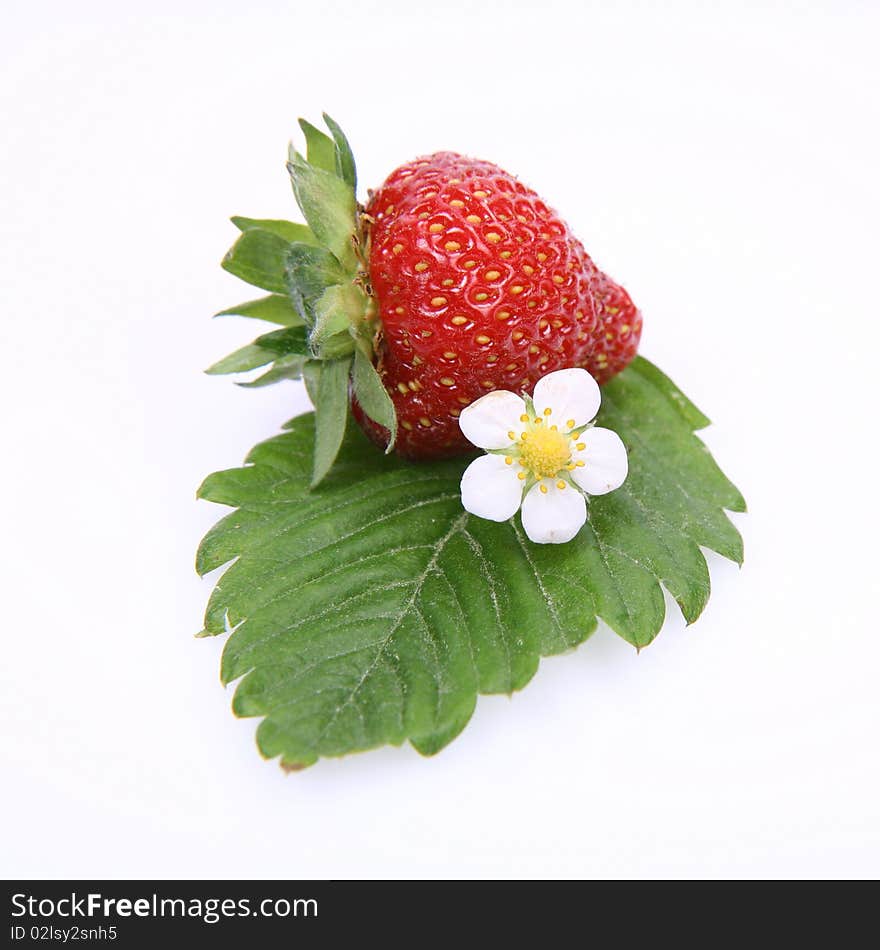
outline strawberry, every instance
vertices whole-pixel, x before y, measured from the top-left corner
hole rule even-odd
[[[214,365],[208,372],[236,372],[271,363],[272,367],[250,386],[303,376],[315,406],[314,485],[328,473],[345,433],[347,403],[361,426],[377,444],[411,459],[439,458],[470,450],[457,422],[462,409],[493,389],[530,392],[541,376],[566,367],[585,367],[603,382],[633,359],[642,323],[627,293],[599,270],[564,222],[536,193],[493,164],[442,151],[396,168],[363,208],[357,204],[357,175],[351,148],[336,122],[324,115],[329,135],[300,119],[307,146],[306,157],[291,148],[288,166],[294,193],[307,224],[271,219],[232,218],[242,233],[222,264],[232,273],[271,292],[269,296],[225,310],[282,325]]]
[[[597,310],[597,324],[594,334],[591,353],[583,365],[600,384],[606,382],[629,364],[636,354],[642,331],[642,317],[626,291],[603,273],[599,273],[593,283],[593,294]]]
[[[588,255],[560,218],[533,191],[494,165],[444,151],[399,167],[372,197],[367,211],[370,224],[370,277],[382,328],[377,347],[377,369],[394,402],[399,426],[396,451],[414,459],[456,454],[470,447],[456,423],[462,408],[493,389],[530,390],[543,374],[583,363],[591,353],[598,318],[590,285],[600,276]],[[356,411],[356,417],[375,440],[384,444],[388,437]]]

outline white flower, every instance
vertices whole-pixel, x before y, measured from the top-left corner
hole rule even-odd
[[[477,516],[502,523],[522,508],[522,523],[528,538],[537,543],[564,543],[574,538],[587,519],[585,495],[601,495],[620,487],[628,473],[627,451],[620,437],[611,430],[591,425],[602,401],[598,385],[586,370],[574,368],[550,373],[537,382],[532,399],[506,391],[492,391],[463,410],[459,421],[464,437],[488,453],[470,464],[460,481],[463,508]]]

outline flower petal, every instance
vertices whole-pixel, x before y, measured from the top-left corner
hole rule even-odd
[[[514,440],[509,437],[509,432],[521,428],[520,418],[525,412],[525,404],[522,398],[509,391],[496,390],[480,398],[462,411],[459,420],[460,429],[467,439],[479,448],[488,449],[500,449],[511,445]]]
[[[506,521],[515,514],[521,503],[523,482],[517,476],[517,467],[506,464],[504,457],[496,455],[485,455],[471,463],[465,471],[461,481],[461,494],[463,507],[469,512],[479,517],[500,522]]]
[[[533,399],[537,415],[543,417],[546,409],[552,409],[552,415],[547,420],[549,424],[555,424],[561,429],[567,428],[568,421],[573,420],[575,428],[591,421],[597,414],[601,401],[599,386],[594,379],[585,369],[571,368],[550,373],[541,378],[535,385]]]
[[[529,539],[536,543],[566,543],[575,537],[586,520],[586,504],[583,494],[569,485],[560,490],[552,480],[544,480],[529,491],[522,503],[522,519],[523,527]],[[547,489],[546,493],[541,491],[542,483]]]
[[[575,482],[586,492],[591,495],[601,495],[618,488],[626,479],[628,472],[628,461],[627,452],[624,444],[616,432],[602,427],[594,427],[585,431],[580,437],[580,443],[584,445],[585,449],[573,452],[573,461],[584,461],[584,466],[575,468],[571,474]]]

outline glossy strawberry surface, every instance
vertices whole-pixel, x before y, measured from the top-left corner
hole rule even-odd
[[[458,428],[458,416],[464,407],[494,389],[529,392],[543,375],[562,368],[587,365],[596,346],[604,347],[594,363],[606,379],[619,360],[611,339],[598,340],[597,333],[613,333],[622,342],[621,327],[604,327],[615,305],[614,284],[599,272],[582,246],[558,215],[533,191],[495,165],[443,151],[400,166],[372,196],[367,211],[370,227],[369,274],[382,328],[376,342],[378,371],[395,404],[399,423],[396,451],[409,458],[435,458],[459,453],[471,447]],[[356,419],[374,440],[385,445],[388,434],[353,406]],[[597,289],[612,304],[596,306]]]
[[[625,289],[600,272],[593,284],[593,293],[598,318],[591,351],[583,365],[600,384],[606,382],[628,365],[636,355],[642,331],[642,317]]]

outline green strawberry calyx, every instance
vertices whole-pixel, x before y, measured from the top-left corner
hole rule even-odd
[[[224,269],[251,284],[269,291],[270,295],[220,312],[264,320],[281,326],[208,367],[208,374],[236,373],[269,366],[262,375],[242,386],[263,386],[285,379],[303,378],[316,412],[315,458],[312,485],[317,486],[331,468],[344,436],[352,391],[366,415],[391,433],[387,451],[393,450],[397,429],[396,411],[374,366],[374,342],[380,326],[368,276],[368,222],[356,195],[357,181],[354,157],[343,131],[327,114],[323,116],[329,135],[305,120],[298,120],[306,142],[305,157],[290,144],[287,163],[294,194],[306,224],[274,219],[231,218],[241,234],[221,262]]]

